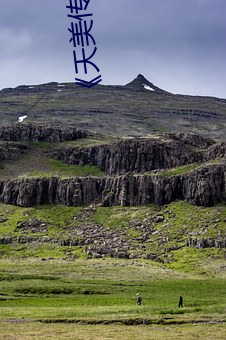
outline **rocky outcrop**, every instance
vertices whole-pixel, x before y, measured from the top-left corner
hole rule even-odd
[[[31,206],[39,204],[58,204],[80,206],[89,204],[94,200],[98,198],[101,193],[101,189],[100,187],[102,183],[98,178],[82,178],[60,179],[55,177],[47,179],[43,178],[37,179],[6,180],[5,182],[0,182],[0,200],[5,203],[22,206]]]
[[[187,243],[186,245],[190,247],[202,249],[205,248],[215,247],[216,248],[226,248],[226,239],[222,237],[219,237],[215,238],[202,238],[198,239],[190,238]]]
[[[115,175],[129,173],[133,172],[140,173],[151,171],[155,169],[163,169],[175,167],[186,164],[196,162],[201,160],[202,156],[201,152],[195,152],[188,146],[180,142],[167,139],[151,138],[153,139],[137,139],[121,141],[110,145],[103,145],[84,148],[62,148],[54,152],[51,156],[68,164],[89,164],[97,166],[110,175]]]
[[[226,143],[221,142],[213,145],[207,149],[204,153],[204,161],[207,161],[216,158],[221,158],[226,156]]]
[[[163,135],[170,137],[168,138],[173,139],[179,141],[184,144],[186,144],[203,149],[206,149],[212,145],[216,143],[215,142],[213,139],[201,136],[196,134],[190,133],[174,132],[176,133],[167,133]]]
[[[47,223],[38,219],[32,218],[31,217],[28,221],[24,221],[18,222],[15,232],[19,230],[21,234],[32,233],[45,233],[49,230],[48,229]]]
[[[13,160],[19,157],[17,156],[24,152],[27,148],[28,147],[22,144],[18,144],[8,143],[1,142],[0,147],[0,161],[7,160]]]
[[[35,236],[15,236],[13,237],[0,237],[0,244],[26,244],[32,243],[38,245],[45,243],[50,244],[57,244],[63,246],[78,246],[78,245],[82,246],[84,244],[79,242],[78,240],[70,240],[66,239],[66,240],[58,238],[54,238],[46,236],[39,237]]]
[[[0,244],[5,244],[3,245],[8,244],[14,243],[13,242],[13,237],[9,237],[11,236],[7,237],[0,237]]]
[[[73,126],[74,127],[68,126],[62,126],[33,124],[26,124],[17,124],[0,127],[0,140],[7,141],[18,141],[29,142],[27,141],[36,142],[40,141],[51,142],[60,142],[70,140],[75,140],[80,138],[84,138],[92,134],[85,131],[79,130]]]
[[[222,200],[226,198],[226,165],[222,165],[211,165],[201,168],[196,171],[193,171],[188,174],[183,176],[182,183],[182,198],[191,203],[196,205],[205,206],[209,206],[213,205]]]
[[[83,206],[98,201],[106,206],[117,205],[128,206],[148,204],[152,202],[160,205],[169,203],[177,199],[182,199],[197,205],[210,206],[226,198],[225,164],[214,164],[200,167],[186,174],[168,177],[161,175],[161,169],[168,169],[195,162],[213,158],[217,155],[222,158],[225,154],[225,144],[212,144],[212,141],[192,134],[175,134],[173,138],[170,134],[166,136],[158,136],[147,139],[130,139],[107,145],[79,148],[64,147],[53,151],[52,157],[70,164],[87,164],[96,165],[108,174],[109,176],[97,178],[93,177],[60,179],[56,177],[48,178],[19,179],[0,181],[0,202],[22,206],[33,206],[39,204],[60,204],[74,206]],[[21,124],[17,126],[11,126],[10,130],[0,130],[0,136],[4,138],[37,141],[37,140],[58,141],[82,137],[81,131],[65,128],[57,129],[53,127],[47,127]],[[8,155],[7,150],[12,149],[16,154],[20,144],[10,142],[6,148],[7,142],[2,142],[2,148],[0,145],[0,160],[7,159]],[[209,149],[201,149],[209,145]]]
[[[93,177],[61,179],[57,178],[41,179],[34,179],[8,180],[0,182],[0,202],[22,206],[31,206],[39,204],[59,204],[73,206],[81,206],[90,204],[100,199],[103,205],[108,206],[112,205],[133,206],[148,204],[152,202],[161,205],[169,203],[177,199],[182,199],[197,205],[210,206],[225,198],[226,194],[226,165],[221,164],[219,165],[211,165],[194,171],[188,174],[171,177],[162,177],[158,175],[127,175],[98,178]]]

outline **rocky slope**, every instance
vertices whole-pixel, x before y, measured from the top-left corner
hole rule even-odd
[[[10,233],[6,234],[2,231],[8,222],[7,217],[11,218],[8,211],[0,220],[1,226],[0,245],[9,245],[6,247],[2,246],[0,254],[12,253],[14,252],[23,254],[24,249],[34,252],[49,246],[53,249],[61,249],[67,257],[72,258],[76,257],[76,249],[80,249],[81,253],[86,253],[86,258],[102,258],[106,256],[121,258],[135,258],[139,257],[169,263],[174,262],[174,252],[181,251],[181,256],[184,250],[188,251],[188,247],[197,248],[212,248],[202,254],[212,254],[214,259],[223,257],[226,244],[226,238],[224,225],[225,221],[225,206],[207,208],[191,206],[182,201],[178,201],[162,207],[152,206],[141,208],[123,208],[119,207],[107,208],[92,205],[76,211],[75,207],[71,208],[51,206],[47,211],[45,207],[23,209],[16,207],[16,213],[13,227],[10,228]],[[42,210],[46,212],[42,217],[36,218]],[[64,213],[70,210],[74,213]],[[59,217],[64,214],[64,220]],[[23,210],[22,221],[20,214]],[[7,210],[5,206],[0,209]],[[122,216],[117,220],[118,214]],[[54,211],[54,216],[50,213]]]

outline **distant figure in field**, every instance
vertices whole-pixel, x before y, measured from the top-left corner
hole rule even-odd
[[[178,307],[183,307],[183,298],[181,294],[179,296],[179,302]]]
[[[142,298],[138,292],[137,294],[137,305],[141,305],[142,303]]]

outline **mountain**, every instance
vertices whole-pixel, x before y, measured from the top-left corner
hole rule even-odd
[[[131,89],[137,91],[142,91],[147,90],[152,91],[158,94],[172,94],[158,87],[146,79],[143,75],[139,74],[134,80],[124,86],[129,89]]]
[[[19,117],[27,116],[23,121],[29,123],[51,123],[75,126],[80,129],[112,136],[130,137],[141,136],[147,136],[159,132],[191,132],[219,140],[225,140],[226,132],[226,99],[210,97],[179,95],[172,94],[158,87],[139,74],[133,81],[123,86],[97,85],[90,89],[85,88],[73,83],[61,83],[53,82],[45,84],[26,86],[19,86],[14,89],[10,88],[0,91],[0,105],[1,125],[18,122]]]
[[[73,83],[52,83],[30,86],[19,86],[14,89],[5,89],[0,92],[0,112],[1,116],[0,133],[0,239],[2,257],[12,256],[21,257],[29,254],[54,257],[55,251],[83,257],[92,257],[143,258],[177,266],[179,257],[189,269],[190,254],[202,247],[204,260],[218,271],[222,270],[222,264],[225,257],[226,177],[226,100],[217,98],[179,95],[172,94],[156,86],[139,74],[132,82],[123,86],[112,86],[98,85],[89,90]]]

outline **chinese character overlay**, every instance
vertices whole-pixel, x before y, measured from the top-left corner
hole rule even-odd
[[[100,70],[91,60],[96,53],[97,49],[95,40],[91,33],[93,25],[92,14],[86,12],[88,6],[91,0],[69,0],[69,5],[65,7],[70,10],[70,14],[68,14],[68,17],[71,18],[71,26],[68,30],[71,37],[69,41],[72,45],[74,49],[73,52],[75,69],[76,75],[79,71],[83,70],[86,75],[87,73],[87,66],[93,67],[99,74]],[[75,78],[77,84],[87,87],[91,87],[97,84],[102,80],[100,75],[89,81],[84,80],[77,78]],[[91,55],[86,56],[85,46],[93,46],[94,48]]]

